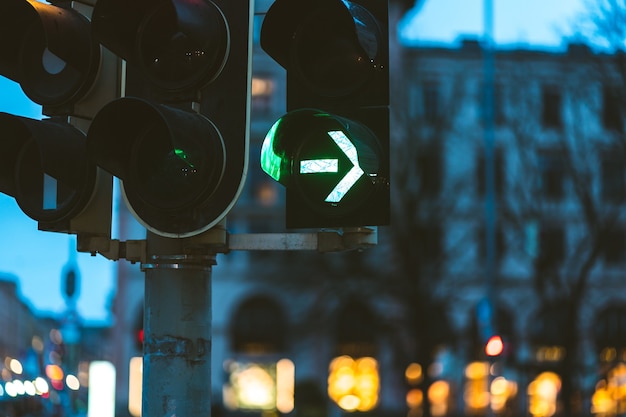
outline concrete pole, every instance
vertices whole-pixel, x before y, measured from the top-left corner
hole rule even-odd
[[[212,317],[211,294],[211,279],[212,267],[215,263],[215,256],[190,251],[188,239],[166,238],[147,232],[147,262],[141,266],[145,272],[144,355],[142,410],[142,417],[191,417],[210,416],[211,404],[211,321]]]

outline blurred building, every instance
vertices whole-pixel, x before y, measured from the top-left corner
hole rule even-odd
[[[85,414],[87,409],[89,362],[96,360],[109,360],[108,350],[110,337],[108,326],[86,326],[77,315],[65,314],[46,316],[33,310],[21,294],[14,278],[10,276],[0,276],[0,361],[0,416],[15,417],[29,415],[63,416]]]
[[[624,72],[615,56],[594,53],[584,45],[570,44],[564,52],[520,47],[496,49],[490,57],[479,41],[467,38],[452,46],[407,48],[403,52],[403,84],[393,87],[401,105],[394,108],[400,147],[413,158],[421,201],[415,215],[424,244],[418,244],[419,269],[436,283],[432,291],[446,301],[446,310],[454,328],[454,340],[449,340],[457,367],[455,374],[440,375],[457,397],[451,403],[463,414],[485,414],[489,408],[499,414],[544,415],[616,415],[623,412],[624,331],[626,306],[621,279],[626,263],[624,224]],[[492,335],[502,336],[505,345],[491,358],[484,350]],[[396,177],[409,174],[399,155],[393,153],[403,170],[395,172]],[[396,191],[410,193],[410,185]]]
[[[212,397],[216,413],[293,413],[312,417],[337,416],[349,411],[416,417],[423,415],[621,415],[626,409],[626,296],[622,280],[626,261],[626,221],[623,214],[625,190],[621,81],[609,56],[596,55],[583,46],[573,45],[565,51],[545,51],[522,48],[497,49],[491,69],[486,68],[485,49],[472,39],[446,47],[403,47],[392,41],[392,143],[393,225],[379,228],[380,245],[362,253],[319,254],[308,252],[235,252],[219,256],[213,271]],[[230,234],[284,232],[284,189],[260,170],[260,145],[272,124],[285,112],[285,72],[258,47],[262,13],[255,20],[250,165],[245,189],[227,222]],[[139,265],[118,261],[117,290],[107,348],[92,355],[110,359],[117,369],[117,416],[136,415],[136,392],[132,390],[131,358],[141,355],[144,277]],[[119,239],[141,239],[143,231],[119,200]],[[24,318],[11,342],[16,350],[30,343],[30,319]],[[485,201],[493,201],[496,215],[489,220]],[[485,105],[485,91],[492,91],[493,109]],[[488,195],[487,172],[492,172],[493,195]],[[493,71],[493,89],[487,88],[486,71]],[[485,146],[492,138],[493,158],[486,157]]]

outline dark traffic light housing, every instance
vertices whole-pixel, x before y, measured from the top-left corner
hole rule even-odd
[[[4,113],[0,113],[0,145],[4,149],[0,154],[0,191],[15,198],[21,209],[37,222],[40,230],[103,236],[110,236],[112,178],[87,158],[85,134],[90,119],[101,105],[118,94],[116,60],[104,51],[92,37],[88,17],[89,7],[80,6],[81,12],[73,8],[56,6],[32,0],[3,0],[0,4],[0,74],[18,83],[29,98],[42,106],[42,113],[52,118],[43,120],[35,120]]]
[[[96,79],[101,60],[100,47],[92,38],[89,20],[76,10],[47,4],[34,0],[3,0],[0,7],[0,74],[20,84],[23,91],[31,100],[44,106],[44,114],[58,114],[65,115],[71,113],[71,105],[83,98],[91,90]]]
[[[39,222],[39,228],[43,230],[65,232],[88,231],[93,234],[106,235],[110,232],[110,214],[107,221],[101,222],[90,219],[80,226],[76,223],[94,197],[94,193],[99,182],[110,183],[110,177],[99,171],[94,163],[86,158],[86,146],[85,135],[78,129],[66,123],[53,120],[36,120],[0,113],[0,126],[3,132],[2,146],[3,150],[0,154],[0,191],[13,197],[26,215]],[[106,219],[106,208],[99,207],[98,211],[103,210]]]
[[[389,223],[389,95],[388,6],[385,0],[320,0],[313,2],[301,0],[276,0],[267,12],[261,31],[261,47],[287,71],[287,114],[276,122],[268,134],[263,145],[261,159],[261,168],[287,188],[287,228],[385,225]]]
[[[249,0],[141,0],[130,2],[123,0],[99,0],[94,10],[92,22],[95,35],[100,42],[127,62],[129,73],[137,75],[127,85],[128,96],[107,104],[95,118],[88,132],[88,152],[99,166],[121,179],[124,196],[131,211],[146,228],[164,237],[190,237],[206,231],[222,220],[234,204],[244,184],[248,160],[252,6]]]

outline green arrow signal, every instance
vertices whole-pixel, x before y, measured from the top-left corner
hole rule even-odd
[[[359,164],[357,150],[354,145],[342,131],[329,131],[328,134],[347,157],[352,162],[353,166],[347,174],[343,177],[326,198],[325,201],[331,203],[336,203],[342,200],[344,197],[364,173]],[[300,173],[303,174],[338,172],[338,159],[319,159],[317,160],[302,160],[300,166]]]

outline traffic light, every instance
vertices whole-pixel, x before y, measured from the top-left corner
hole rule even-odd
[[[261,47],[287,71],[287,113],[275,123],[265,138],[261,153],[261,166],[265,172],[286,187],[286,223],[289,228],[360,226],[385,225],[389,223],[389,90],[388,3],[380,0],[276,0],[266,14],[261,31]]]
[[[250,0],[97,0],[92,21],[95,36],[102,44],[127,62],[127,96],[108,103],[96,116],[88,132],[87,143],[89,155],[106,171],[120,178],[124,197],[132,213],[146,228],[161,236],[179,238],[194,236],[209,229],[222,220],[234,204],[243,186],[247,170],[249,134],[249,92],[251,81],[251,30],[253,7]]]
[[[102,104],[118,95],[116,60],[93,40],[88,16],[91,10],[88,6],[77,4],[77,9],[52,5],[32,0],[3,0],[0,4],[0,74],[18,83],[29,98],[42,106],[42,113],[51,118],[36,120],[0,112],[0,147],[0,192],[14,197],[21,209],[37,222],[40,230],[106,236],[110,236],[112,177],[99,169],[87,157],[85,134],[91,118]]]

